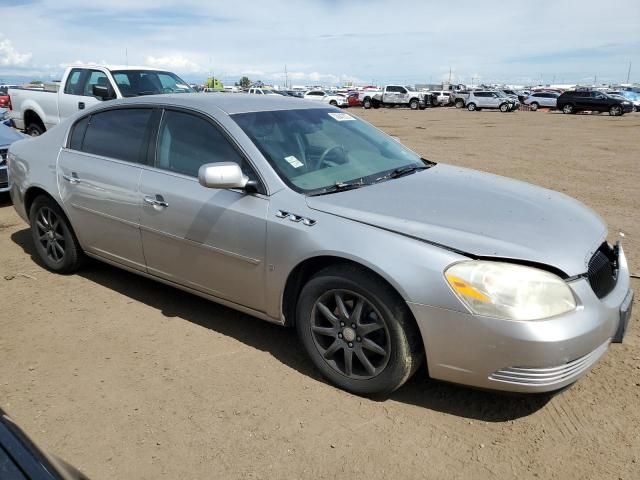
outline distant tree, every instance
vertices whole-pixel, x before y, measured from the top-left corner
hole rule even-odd
[[[252,83],[250,79],[248,77],[244,76],[239,80],[238,85],[239,86],[243,88],[248,88],[250,87]]]
[[[220,91],[224,90],[224,86],[220,80],[214,77],[209,77],[205,83],[205,87],[211,89]]]
[[[38,85],[44,83],[40,80],[33,80],[29,83],[33,85]]]

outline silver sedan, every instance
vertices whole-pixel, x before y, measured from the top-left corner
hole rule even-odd
[[[297,328],[302,344],[319,371],[334,384],[357,394],[389,393],[402,385],[425,362],[430,377],[483,388],[525,392],[549,391],[568,385],[586,373],[614,341],[622,341],[632,305],[628,267],[622,247],[606,243],[607,227],[595,213],[566,195],[501,177],[426,160],[362,120],[328,105],[279,97],[182,94],[111,101],[74,116],[40,137],[15,143],[9,151],[11,194],[17,213],[30,224],[37,253],[47,268],[60,273],[74,272],[88,256],[174,286],[268,321]]]

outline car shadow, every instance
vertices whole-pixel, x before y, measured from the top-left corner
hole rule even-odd
[[[167,317],[177,317],[230,337],[259,350],[267,352],[284,364],[321,382],[326,383],[308,358],[297,338],[295,329],[283,327],[263,321],[180,290],[97,261],[92,261],[77,274],[97,284],[154,308]],[[554,395],[511,395],[482,391],[429,379],[424,364],[408,383],[389,396],[374,398],[374,402],[392,400],[466,418],[489,422],[502,422],[528,416],[543,407]],[[23,249],[37,264],[42,265],[36,253],[29,228],[12,233],[11,240]]]

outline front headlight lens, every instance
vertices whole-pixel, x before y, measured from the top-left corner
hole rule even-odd
[[[467,261],[452,265],[445,272],[445,277],[455,293],[474,314],[510,320],[535,320],[544,319],[576,309],[576,302],[571,290],[565,282],[554,274],[534,268],[514,264],[488,261]]]

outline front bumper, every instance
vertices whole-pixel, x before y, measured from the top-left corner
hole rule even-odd
[[[545,320],[535,321],[508,321],[464,313],[408,302],[421,331],[426,352],[429,373],[432,378],[483,388],[516,392],[543,392],[556,390],[571,384],[587,373],[605,352],[620,323],[620,307],[631,295],[628,269],[624,252],[620,249],[618,281],[614,289],[604,298],[598,299],[585,277],[569,283],[578,300],[578,307],[574,311]]]

